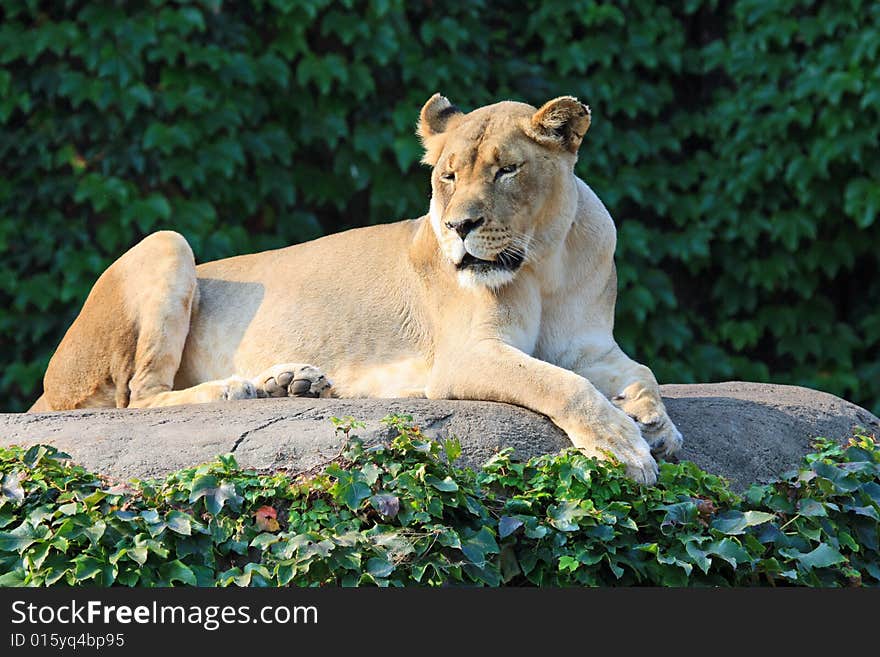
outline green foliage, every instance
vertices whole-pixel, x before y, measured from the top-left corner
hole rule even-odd
[[[22,409],[36,398],[45,364],[101,270],[144,235],[159,228],[175,228],[187,237],[201,261],[288,244],[349,227],[423,215],[430,191],[413,128],[421,104],[438,89],[467,109],[508,97],[537,104],[560,94],[574,94],[592,105],[594,122],[583,148],[577,172],[593,186],[618,221],[620,299],[616,332],[625,349],[653,366],[662,380],[686,382],[737,378],[806,384],[840,394],[880,412],[880,281],[876,275],[879,243],[880,6],[870,2],[700,0],[662,5],[647,0],[435,3],[398,0],[202,2],[27,2],[3,0],[0,45],[0,335],[6,355],[0,386],[7,408]]]
[[[857,434],[846,447],[823,439],[799,470],[770,485],[753,486],[742,499],[728,489],[727,482],[688,463],[662,464],[658,486],[645,488],[627,479],[621,465],[595,461],[574,450],[521,463],[512,461],[509,452],[499,453],[478,472],[457,468],[448,454],[459,451],[455,440],[443,444],[427,439],[405,416],[386,419],[396,436],[387,443],[365,447],[344,423],[345,446],[339,457],[319,471],[297,475],[282,473],[267,475],[241,469],[230,454],[215,462],[177,472],[163,481],[110,482],[65,461],[66,456],[46,447],[0,449],[0,585],[249,586],[557,585],[617,586],[622,585],[700,586],[773,585],[837,586],[880,585],[880,448],[867,436]]]

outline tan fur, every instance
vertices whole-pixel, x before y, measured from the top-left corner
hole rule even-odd
[[[169,231],[150,236],[114,263],[100,279],[52,359],[44,381],[45,391],[32,410],[101,406],[155,406],[235,398],[297,394],[375,397],[419,396],[505,401],[543,413],[566,431],[575,446],[600,457],[610,452],[625,463],[632,477],[650,484],[656,477],[654,454],[674,454],[682,438],[667,416],[651,371],[623,355],[612,336],[616,283],[613,260],[617,234],[610,216],[595,194],[573,172],[578,148],[590,122],[590,110],[573,98],[561,97],[538,108],[506,101],[464,114],[437,94],[422,108],[419,127],[427,162],[433,166],[430,213],[419,219],[352,230],[291,247],[192,266],[192,254],[182,237]]]

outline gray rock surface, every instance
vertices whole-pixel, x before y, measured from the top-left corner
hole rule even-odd
[[[297,472],[323,463],[337,454],[342,442],[329,418],[351,416],[368,424],[356,433],[368,443],[388,439],[389,431],[378,421],[390,413],[410,414],[430,437],[458,436],[462,444],[464,465],[477,466],[503,447],[510,446],[521,459],[571,446],[564,434],[545,417],[512,405],[469,401],[330,399],[266,399],[140,410],[96,409],[38,414],[0,414],[0,445],[53,444],[90,470],[121,478],[149,478],[210,460],[223,453],[234,452],[241,466],[263,470],[286,468]],[[686,438],[681,458],[693,461],[706,470],[726,476],[740,490],[752,482],[765,482],[798,464],[816,435],[845,441],[856,425],[880,434],[880,420],[867,411],[835,396],[801,387],[734,382],[716,384],[664,385],[661,389],[670,415]]]

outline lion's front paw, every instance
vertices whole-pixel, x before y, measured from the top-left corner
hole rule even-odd
[[[659,458],[669,458],[677,454],[683,444],[683,437],[666,413],[666,409],[658,395],[640,383],[632,383],[611,400],[621,410],[638,423],[642,435],[649,445],[652,453]]]
[[[609,406],[608,411],[601,420],[584,431],[568,432],[573,444],[589,456],[605,458],[608,452],[624,464],[628,476],[640,484],[652,485],[657,481],[658,467],[648,444],[642,436],[638,426],[631,418]]]
[[[315,397],[328,396],[331,383],[319,369],[311,365],[303,364],[280,364],[268,369],[253,380],[259,397]]]

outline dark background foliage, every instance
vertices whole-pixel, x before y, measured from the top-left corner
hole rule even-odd
[[[661,381],[768,380],[819,387],[880,411],[880,283],[876,277],[880,228],[880,4],[864,1],[691,0],[663,5],[648,0],[438,3],[430,0],[194,2],[2,2],[0,8],[0,323],[2,408],[20,411],[36,398],[47,361],[102,268],[148,232],[169,227],[184,233],[201,261],[285,245],[341,229],[424,214],[430,186],[413,129],[420,105],[438,89],[466,110],[508,97],[536,104],[569,93],[592,105],[594,121],[581,152],[578,172],[599,193],[618,223],[620,288],[616,333],[624,349],[653,367]]]

